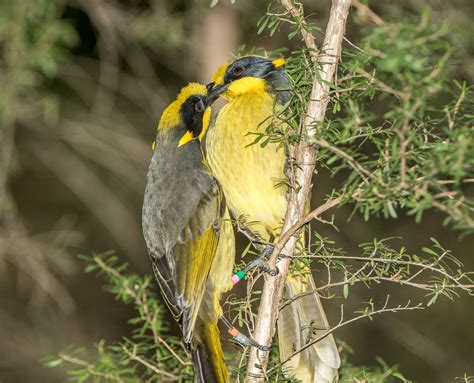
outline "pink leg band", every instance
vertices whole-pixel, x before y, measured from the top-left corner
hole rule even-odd
[[[240,277],[236,274],[234,274],[233,276],[232,274],[231,281],[234,286],[240,281]]]

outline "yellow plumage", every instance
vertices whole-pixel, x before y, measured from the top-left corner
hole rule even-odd
[[[258,126],[254,116],[264,116],[268,117],[272,115],[274,102],[268,92],[260,91],[247,94],[224,106],[221,110],[213,128],[209,129],[207,137],[207,159],[212,172],[220,182],[230,210],[242,216],[244,221],[256,221],[250,224],[250,230],[261,237],[265,241],[269,241],[281,225],[287,208],[286,188],[276,188],[277,183],[284,178],[283,167],[285,156],[284,148],[274,143],[269,143],[263,151],[259,144],[251,145],[256,136],[250,133],[265,132],[266,124]],[[249,129],[242,129],[243,125]]]
[[[222,313],[220,302],[221,295],[228,290],[231,286],[229,282],[232,274],[234,262],[235,244],[233,228],[227,209],[220,224],[220,239],[207,281],[205,290],[201,305],[197,327],[203,324],[203,330],[201,334],[204,338],[203,342],[206,348],[212,364],[215,370],[214,373],[219,383],[230,382],[227,369],[224,363],[224,356],[222,350],[217,322]]]
[[[236,217],[243,216],[250,224],[246,227],[265,241],[274,241],[278,236],[287,208],[287,188],[276,185],[284,178],[285,151],[279,144],[270,142],[263,149],[258,143],[251,145],[256,136],[251,133],[264,132],[274,112],[276,91],[271,91],[271,81],[284,83],[286,78],[282,66],[285,62],[280,59],[272,61],[256,56],[250,56],[224,65],[215,73],[213,80],[217,86],[226,90],[221,95],[229,102],[220,111],[213,126],[208,131],[206,142],[207,159],[212,172],[221,185],[229,208]],[[311,328],[317,336],[328,330],[329,326],[318,296],[313,293],[295,301],[280,312],[278,326],[281,360],[286,360],[292,352],[303,346],[309,339]],[[337,376],[337,370],[340,364],[339,356],[332,334],[308,349],[294,357],[286,364],[287,374],[304,382],[332,382]],[[288,297],[314,290],[315,286],[310,269],[301,263],[299,272],[288,276],[286,283],[285,293]]]

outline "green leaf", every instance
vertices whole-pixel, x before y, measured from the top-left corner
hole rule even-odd
[[[57,367],[63,364],[64,362],[64,360],[62,359],[50,359],[52,360],[45,361],[44,364],[46,367],[51,368]]]
[[[422,249],[421,250],[426,253],[434,256],[438,256],[438,255],[435,251],[430,248],[426,247],[422,247]]]
[[[435,303],[438,297],[438,294],[434,294],[429,301],[428,300],[427,307],[428,307]]]
[[[434,237],[430,237],[430,239],[436,246],[441,247],[441,245],[439,241],[435,238]]]
[[[259,27],[258,31],[257,32],[258,35],[260,35],[263,31],[267,25],[270,19],[267,17],[266,17],[262,19],[263,21]]]
[[[391,201],[387,201],[387,204],[386,204],[389,215],[393,218],[397,218],[397,214],[395,210]]]

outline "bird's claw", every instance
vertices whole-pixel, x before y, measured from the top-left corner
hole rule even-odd
[[[275,276],[279,274],[279,271],[277,267],[274,268],[270,267],[264,256],[253,259],[245,268],[244,271],[247,272],[255,268],[259,268],[260,269],[264,272],[269,274],[271,276]]]
[[[268,346],[260,344],[251,338],[239,332],[237,335],[233,336],[233,339],[240,344],[244,346],[251,346],[256,348],[260,350],[261,351],[270,351],[272,346]]]

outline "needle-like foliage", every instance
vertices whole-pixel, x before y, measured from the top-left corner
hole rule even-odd
[[[324,175],[332,180],[325,198],[316,209],[281,237],[278,247],[301,230],[307,230],[308,245],[292,257],[291,272],[298,272],[302,263],[309,264],[318,276],[319,283],[316,292],[329,303],[340,306],[340,315],[325,336],[361,320],[373,320],[402,311],[427,309],[442,298],[454,300],[462,293],[474,296],[474,277],[451,250],[445,248],[444,241],[427,235],[425,248],[412,249],[399,238],[369,238],[359,245],[356,254],[320,231],[323,224],[336,231],[343,225],[336,210],[332,218],[321,216],[336,207],[350,206],[351,216],[357,215],[368,221],[379,218],[394,220],[406,217],[422,223],[427,211],[435,211],[444,217],[445,228],[467,236],[474,231],[474,202],[472,190],[474,180],[473,87],[455,78],[456,50],[450,37],[450,25],[432,22],[428,10],[417,19],[383,21],[362,2],[354,1],[356,10],[369,18],[369,22],[360,28],[358,41],[346,41],[335,81],[329,83],[329,106],[323,121],[311,126],[312,135],[306,135],[303,127],[314,81],[322,81],[321,73],[324,63],[314,64],[313,58],[331,55],[325,46],[318,47],[318,52],[301,43],[286,53],[286,68],[292,80],[293,98],[282,108],[277,108],[270,127],[264,132],[255,132],[254,144],[264,146],[270,142],[279,142],[290,154],[295,145],[306,141],[318,152],[314,181],[315,189],[319,188],[318,177]],[[129,274],[113,255],[104,255],[90,258],[86,271],[95,271],[106,277],[108,290],[124,303],[133,305],[138,315],[129,321],[135,330],[120,342],[107,345],[101,340],[92,354],[81,348],[68,350],[48,359],[45,364],[51,367],[68,364],[70,377],[75,381],[190,381],[192,374],[190,359],[179,338],[172,335],[166,323],[166,308],[157,298],[152,278]],[[277,2],[272,3],[258,25],[258,33],[272,36],[285,31],[292,45],[303,35],[322,31],[305,15],[302,5],[292,2],[294,13]],[[262,278],[258,271],[247,276],[247,290],[244,296],[232,293],[224,306],[225,314],[251,334],[255,328]],[[350,360],[350,348],[340,342],[343,363],[339,378],[344,382],[373,381],[408,381],[395,366],[390,366],[378,357],[376,368],[356,366]],[[248,349],[232,346],[232,356],[229,361],[233,378],[244,379],[248,357]],[[266,372],[271,381],[289,381],[283,375],[286,361],[280,361],[274,346]],[[306,165],[297,163],[289,158],[289,174]],[[299,189],[291,175],[279,184]],[[294,349],[294,355],[320,339],[310,335],[303,349]],[[271,309],[278,310],[301,296],[293,296]],[[243,255],[255,253],[248,246]],[[307,225],[316,219],[316,229]],[[465,375],[462,380],[469,382],[473,379]]]

